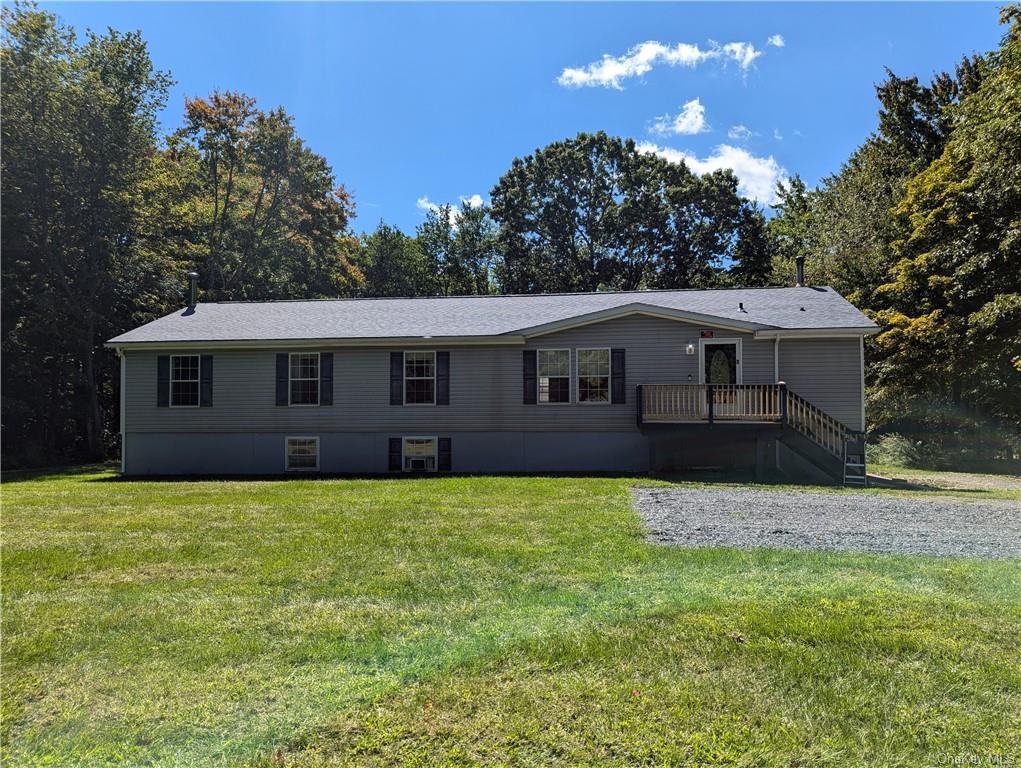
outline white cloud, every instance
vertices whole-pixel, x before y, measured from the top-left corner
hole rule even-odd
[[[744,141],[750,138],[754,134],[751,130],[742,124],[732,126],[728,131],[728,138],[733,140]]]
[[[774,128],[773,133],[773,138],[778,141],[782,141],[783,140],[783,136],[779,131],[778,129]]]
[[[768,38],[767,43],[768,45],[776,47],[781,48],[785,46],[785,41],[782,35],[778,34],[774,34]]]
[[[479,208],[486,202],[480,194],[474,194],[469,196],[459,196],[460,204],[450,204],[450,210],[451,226],[456,230],[460,216],[461,206],[464,204],[471,208]],[[442,207],[442,204],[435,203],[426,196],[417,198],[416,207],[427,212],[432,211],[438,213]]]
[[[624,55],[615,57],[605,53],[601,60],[579,67],[569,67],[564,69],[556,81],[564,87],[607,87],[622,90],[621,80],[641,76],[649,72],[657,64],[693,67],[705,61],[719,58],[730,59],[738,63],[742,70],[746,70],[762,52],[755,49],[753,44],[745,42],[732,42],[722,46],[710,40],[709,48],[703,49],[696,44],[679,43],[671,47],[656,41],[645,41],[629,49]]]
[[[680,113],[673,117],[666,115],[657,118],[650,129],[659,135],[675,134],[693,135],[706,131],[710,128],[705,121],[705,107],[701,104],[699,99],[695,98],[683,105]]]
[[[686,164],[689,169],[700,175],[722,169],[731,169],[738,178],[738,193],[767,205],[775,203],[775,188],[778,181],[787,177],[786,170],[771,156],[765,158],[753,156],[744,149],[724,144],[718,145],[709,156],[701,159],[690,153],[667,147],[661,147],[650,142],[643,142],[637,146],[638,151],[657,155],[670,162]]]
[[[742,70],[747,70],[751,65],[763,52],[756,49],[751,43],[743,42],[732,42],[723,46],[724,53],[738,63]]]

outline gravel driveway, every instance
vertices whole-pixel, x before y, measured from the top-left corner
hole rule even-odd
[[[789,549],[820,549],[880,553],[899,553],[990,558],[1021,557],[1021,504],[1015,501],[984,500],[976,501],[944,496],[913,498],[884,494],[794,492],[709,487],[703,488],[636,488],[633,492],[638,510],[645,521],[652,542],[691,547],[763,547]]]

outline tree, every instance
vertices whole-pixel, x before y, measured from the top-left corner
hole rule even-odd
[[[360,284],[361,276],[351,260],[357,243],[347,230],[354,203],[345,189],[337,183],[327,161],[307,148],[294,130],[291,118],[280,108],[267,112],[258,110],[252,98],[229,92],[185,101],[185,125],[168,140],[167,159],[180,178],[195,227],[188,251],[196,264],[208,296],[219,299],[260,299],[349,295]]]
[[[554,143],[521,160],[517,158],[492,190],[492,214],[499,226],[498,241],[500,256],[494,272],[502,291],[518,293],[720,285],[726,264],[733,258],[744,210],[750,204],[737,196],[736,179],[731,172],[718,172],[697,177],[682,163],[670,163],[654,155],[639,152],[633,141],[614,138],[600,132]]]
[[[948,402],[952,410],[1010,422],[1016,431],[1021,427],[1021,161],[1021,9],[1015,6],[1004,10],[1002,20],[1010,25],[1000,49],[990,60],[975,90],[952,107],[951,128],[940,155],[907,183],[905,196],[894,211],[906,234],[892,246],[899,259],[891,271],[889,281],[876,290],[881,303],[876,315],[884,329],[876,341],[884,355],[877,385],[884,389],[903,387],[926,396],[931,401]]]
[[[381,221],[376,230],[367,236],[363,236],[358,261],[365,278],[362,295],[369,297],[409,297],[434,295],[434,278],[420,244],[416,239]]]
[[[138,236],[143,202],[140,189],[152,170],[156,147],[156,115],[165,100],[170,78],[154,69],[139,34],[90,34],[81,42],[51,14],[22,5],[3,10],[2,70],[2,168],[5,191],[2,218],[4,302],[3,368],[4,388],[4,441],[8,445],[33,442],[35,452],[69,455],[78,450],[80,440],[86,456],[100,459],[104,450],[104,402],[111,379],[109,356],[99,355],[101,341],[123,328],[125,319],[136,313],[135,297],[145,293],[158,306],[167,299],[167,259],[142,259],[133,246]]]
[[[488,294],[491,289],[491,274],[496,256],[496,227],[485,205],[474,206],[464,201],[458,211],[448,205],[428,212],[425,221],[417,229],[416,238],[425,256],[429,270],[435,278],[433,292],[439,295],[467,295]]]

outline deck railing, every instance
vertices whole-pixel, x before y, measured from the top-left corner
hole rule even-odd
[[[644,424],[731,421],[784,423],[801,433],[838,458],[842,457],[844,440],[852,436],[852,432],[843,424],[796,393],[789,391],[783,382],[775,384],[727,384],[723,385],[691,384],[644,384],[637,387],[637,418],[639,426]]]
[[[846,426],[799,395],[788,390],[785,394],[786,407],[785,422],[795,429],[838,458],[843,458],[843,441],[851,436],[851,432]]]
[[[722,385],[690,384],[647,384],[639,386],[639,423],[668,423],[728,421],[778,421],[782,420],[781,384],[726,384]]]

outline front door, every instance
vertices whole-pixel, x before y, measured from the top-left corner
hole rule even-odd
[[[701,376],[703,383],[714,385],[713,398],[714,415],[723,419],[727,417],[735,418],[740,416],[742,394],[737,387],[725,385],[741,384],[740,341],[731,341],[704,341],[703,358]]]
[[[719,341],[703,341],[703,369],[701,373],[702,383],[711,384],[741,384],[741,374],[740,347],[739,341]]]

